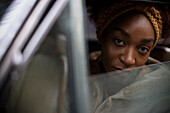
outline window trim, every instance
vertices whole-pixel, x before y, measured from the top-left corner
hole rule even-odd
[[[23,64],[23,58],[22,49],[27,42],[31,35],[34,31],[46,10],[49,5],[51,1],[46,0],[44,1],[39,1],[37,4],[31,4],[36,6],[32,6],[29,10],[30,11],[28,17],[24,19],[26,19],[26,20],[19,22],[20,26],[21,27],[16,30],[18,31],[15,31],[15,35],[10,35],[9,30],[11,31],[12,30],[15,29],[15,23],[12,21],[13,22],[11,26],[10,24],[11,30],[8,28],[6,32],[12,37],[6,37],[6,40],[11,39],[13,40],[8,41],[8,44],[10,45],[7,45],[3,55],[0,56],[3,56],[0,66],[0,89],[2,88],[4,83],[8,77],[7,75],[11,70],[12,68],[16,68],[15,69],[22,64]],[[26,5],[25,7],[29,4],[24,4],[32,1],[26,0],[28,1],[24,3],[22,7],[24,7],[24,5]],[[20,7],[16,7],[21,11],[17,13],[22,14],[21,12],[23,11]]]
[[[6,11],[6,12],[1,21],[1,23],[0,30],[3,31],[1,35],[0,36],[1,43],[0,44],[0,63],[2,62],[3,58],[4,58],[6,53],[10,47],[17,34],[22,27],[24,23],[29,16],[29,15],[34,8],[34,7],[37,3],[36,0],[29,0],[22,2],[20,1],[22,0],[14,0]],[[24,9],[24,14],[23,12]]]

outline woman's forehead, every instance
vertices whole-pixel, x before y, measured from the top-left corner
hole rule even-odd
[[[124,24],[130,25],[140,23],[142,22],[148,24],[148,23],[151,24],[151,23],[147,17],[148,16],[146,16],[142,13],[132,12],[128,12],[126,13],[121,15],[113,20],[112,21],[110,24],[111,25],[126,25]]]
[[[135,30],[139,30],[147,33],[148,34],[153,34],[154,30],[152,25],[148,18],[145,15],[141,13],[142,14],[138,13],[140,14],[131,15],[133,14],[124,15],[120,17],[119,17],[111,22],[109,26],[105,29],[106,31],[109,30],[109,31],[115,29],[115,28],[119,28],[123,29],[127,32],[130,32]]]
[[[150,22],[144,14],[138,14],[134,15],[129,16],[129,15],[127,16],[131,18],[126,18],[122,16],[122,17],[117,20],[119,21],[115,21],[111,22],[111,24],[106,29],[104,34],[106,35],[110,34],[108,35],[120,34],[125,37],[129,40],[133,40],[137,42],[153,42],[155,36],[154,34],[154,30],[151,23]],[[148,40],[150,41],[145,41]]]

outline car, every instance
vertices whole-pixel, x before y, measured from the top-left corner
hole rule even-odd
[[[0,38],[0,112],[5,113],[55,113],[53,112],[62,113],[88,113],[93,112],[100,113],[104,109],[112,111],[119,105],[113,102],[115,98],[115,91],[120,91],[120,89],[124,88],[134,80],[136,76],[143,68],[139,67],[134,69],[126,70],[119,72],[112,72],[96,76],[91,78],[89,75],[89,66],[88,57],[90,53],[100,49],[97,40],[90,37],[95,37],[95,29],[93,23],[88,22],[87,15],[85,12],[85,1],[75,0],[15,0],[11,0],[6,7],[1,20],[0,29],[1,33]],[[170,69],[170,47],[170,43],[163,43],[164,41],[160,41],[158,45],[151,54],[152,57],[162,61],[162,63],[147,66],[152,70],[146,73],[147,77],[152,77],[149,73],[153,72],[158,74],[156,77],[156,81],[152,86],[147,88],[145,85],[141,85],[135,89],[134,94],[137,98],[139,93],[144,92],[148,95],[153,97],[142,98],[142,100],[134,103],[127,103],[132,106],[129,108],[121,106],[130,112],[138,111],[143,112],[141,108],[145,108],[154,113],[165,111],[169,111],[169,97],[162,98],[169,88],[169,83],[170,75],[168,71],[165,71],[163,67]],[[147,2],[155,2],[161,4],[167,4],[170,2],[162,1],[149,1]],[[155,89],[154,84],[156,87],[158,82],[163,85]],[[147,91],[152,89],[152,93]],[[151,107],[146,107],[149,103]],[[88,32],[87,28],[92,30]],[[157,54],[159,50],[161,54]],[[147,90],[143,90],[144,86]],[[104,94],[108,91],[108,95]],[[114,104],[106,104],[110,102]],[[161,79],[160,75],[163,76]],[[144,106],[140,108],[139,106]]]

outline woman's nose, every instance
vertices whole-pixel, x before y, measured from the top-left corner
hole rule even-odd
[[[127,67],[131,67],[132,66],[136,63],[135,54],[135,49],[131,48],[128,48],[120,57],[120,61]]]

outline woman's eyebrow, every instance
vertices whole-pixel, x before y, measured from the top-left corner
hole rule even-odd
[[[148,43],[154,42],[154,39],[152,38],[148,39],[142,39],[141,42]]]
[[[119,27],[115,27],[115,28],[112,29],[118,31],[119,31],[124,35],[129,38],[131,37],[129,33],[128,33],[124,30]]]
[[[119,27],[114,27],[113,30],[119,31],[124,35],[129,38],[131,37],[129,33],[128,33],[124,30]],[[141,42],[145,43],[149,43],[154,42],[154,39],[152,38],[145,38],[147,39],[142,39]]]

